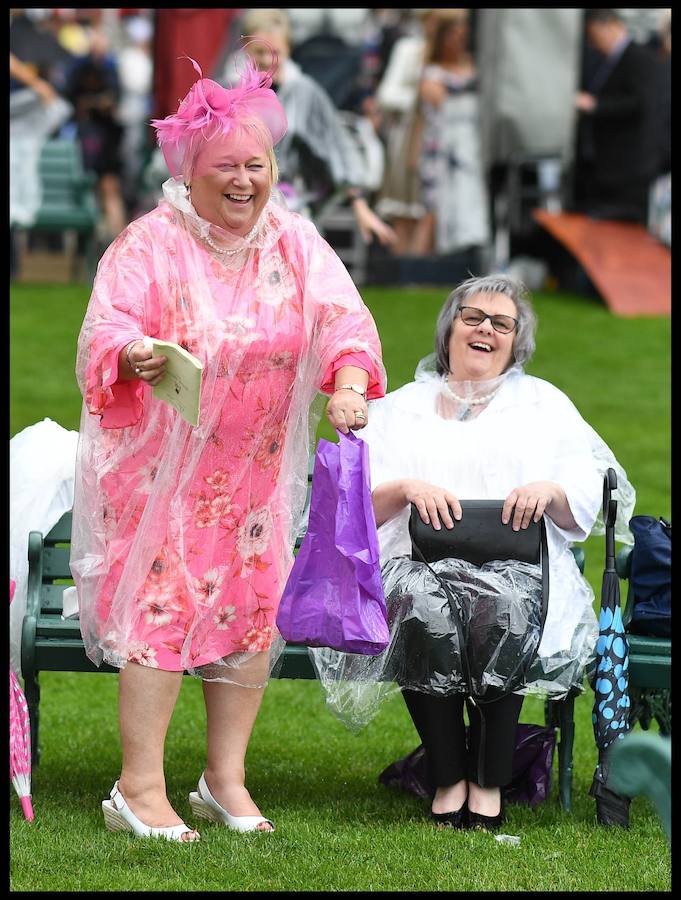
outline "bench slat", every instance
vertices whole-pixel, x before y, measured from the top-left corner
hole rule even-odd
[[[671,658],[671,639],[646,636],[627,633],[627,639],[631,653],[649,656],[662,656]]]
[[[69,585],[63,584],[43,584],[41,591],[41,604],[40,619],[46,613],[56,613],[61,614],[63,607],[63,590]]]
[[[666,656],[639,654],[629,656],[629,683],[635,687],[640,686],[648,689],[671,690],[671,671],[670,656]]]
[[[81,639],[62,638],[36,640],[35,649],[35,665],[37,670],[44,671],[110,672],[115,673],[119,670],[103,662],[98,669],[85,654]]]
[[[43,555],[43,578],[54,579],[71,579],[71,573],[69,565],[70,553],[70,547],[66,546],[44,546]]]
[[[62,619],[61,614],[55,614],[49,615],[41,614],[36,623],[36,640],[49,639],[56,637],[63,637],[82,641],[79,619]]]

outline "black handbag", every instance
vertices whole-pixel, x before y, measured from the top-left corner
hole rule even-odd
[[[513,559],[533,563],[540,562],[542,518],[539,522],[531,521],[527,528],[514,531],[510,523],[503,525],[501,517],[504,500],[461,500],[462,516],[457,522],[452,515],[454,525],[451,530],[444,526],[439,530],[423,522],[416,508],[412,503],[409,527],[410,537],[430,563],[448,557],[454,557],[464,559],[476,565],[481,565],[493,559]]]
[[[412,546],[412,559],[427,563],[447,558],[463,559],[477,566],[493,560],[515,559],[524,562],[542,564],[542,606],[541,625],[543,629],[548,607],[549,582],[548,549],[544,516],[537,522],[531,521],[526,529],[513,530],[510,523],[503,525],[501,517],[504,500],[461,500],[462,518],[458,521],[453,518],[454,524],[452,530],[442,526],[440,530],[423,522],[416,507],[412,503],[409,530]]]
[[[451,662],[455,664],[460,661],[469,695],[473,695],[472,684],[478,678],[480,661],[477,657],[476,648],[470,646],[471,628],[465,628],[462,611],[449,583],[431,567],[430,563],[449,558],[460,559],[479,567],[493,560],[516,560],[541,566],[541,607],[538,625],[538,638],[533,657],[523,669],[527,669],[535,657],[545,622],[548,606],[549,577],[548,568],[548,549],[544,517],[538,522],[532,521],[527,528],[514,531],[510,524],[503,525],[501,516],[504,500],[463,500],[461,504],[463,516],[450,530],[444,526],[439,530],[423,522],[416,507],[412,504],[409,526],[412,548],[412,560],[423,562],[437,579],[447,599],[458,635],[457,657],[451,656]],[[494,611],[487,609],[491,629],[496,626]],[[420,643],[431,643],[425,632],[420,635]],[[512,682],[502,694],[521,686]],[[487,641],[493,640],[494,631],[487,631]],[[490,691],[493,700],[498,696],[496,691]],[[469,650],[473,650],[472,669]],[[484,625],[480,633],[485,634],[485,623],[476,623]],[[450,648],[446,646],[444,652],[450,652]],[[476,580],[471,575],[471,584]]]

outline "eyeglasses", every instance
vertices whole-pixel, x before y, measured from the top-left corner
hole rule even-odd
[[[518,325],[518,320],[513,317],[505,315],[489,315],[479,308],[468,306],[461,306],[457,311],[464,323],[468,325],[475,326],[479,325],[488,318],[495,331],[505,334],[512,332]]]

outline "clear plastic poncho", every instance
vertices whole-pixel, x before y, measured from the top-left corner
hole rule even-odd
[[[369,422],[361,437],[369,444],[372,488],[398,478],[417,478],[448,489],[461,499],[504,499],[513,488],[538,480],[556,480],[565,490],[577,527],[563,530],[546,516],[549,569],[549,598],[546,620],[540,632],[537,615],[541,605],[541,568],[527,564],[493,561],[480,568],[459,560],[442,560],[428,567],[411,559],[411,542],[408,531],[408,507],[378,528],[383,578],[391,632],[391,644],[378,657],[362,657],[319,647],[310,651],[331,711],[354,731],[371,721],[387,697],[405,687],[435,695],[471,691],[483,698],[488,691],[509,690],[561,698],[573,687],[581,689],[585,669],[594,660],[598,630],[593,591],[577,567],[570,545],[602,531],[602,477],[610,465],[618,476],[616,539],[632,543],[628,525],[635,502],[635,491],[609,448],[583,418],[565,394],[544,380],[526,375],[519,365],[486,382],[448,382],[436,373],[432,355],[419,364],[415,381],[370,404]],[[453,617],[442,580],[455,596],[459,617]],[[461,660],[462,639],[467,659]]]
[[[129,661],[170,670],[186,670],[205,679],[261,687],[283,644],[274,625],[278,602],[292,562],[292,547],[304,506],[309,450],[322,404],[318,391],[333,391],[333,364],[350,353],[363,355],[369,366],[369,396],[382,396],[385,379],[376,327],[343,265],[313,225],[270,198],[251,241],[228,234],[198,217],[179,178],[164,184],[165,203],[132,223],[111,245],[102,258],[78,342],[77,377],[84,398],[77,463],[71,562],[81,614],[81,628],[88,656],[97,664],[104,660],[119,668]],[[204,362],[199,427],[193,428],[139,380],[117,382],[118,352],[131,341],[149,336],[177,342]],[[233,251],[221,256],[203,241],[210,227],[213,237]]]

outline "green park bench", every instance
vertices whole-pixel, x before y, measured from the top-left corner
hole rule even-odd
[[[86,656],[78,618],[62,619],[62,601],[64,588],[73,584],[69,564],[72,518],[69,510],[46,536],[36,530],[29,533],[28,552],[29,564],[26,611],[22,626],[21,649],[21,666],[30,719],[31,732],[32,764],[37,767],[40,757],[39,734],[39,710],[40,694],[39,675],[40,671],[117,672],[116,668],[104,663],[99,668]],[[546,724],[556,727],[561,732],[558,747],[559,769],[559,793],[562,806],[567,812],[571,810],[572,760],[574,736],[574,701],[576,694],[571,694],[563,700],[548,700],[545,705]],[[316,674],[306,646],[287,643],[277,677],[314,679]],[[581,547],[574,547],[573,552],[582,573],[584,569],[584,553]],[[302,540],[302,533],[295,542],[298,548]]]
[[[625,627],[629,649],[629,693],[631,702],[630,723],[632,728],[638,722],[643,729],[647,730],[652,720],[656,720],[663,735],[671,735],[671,639],[633,634],[628,630],[633,614],[634,598],[630,582],[623,614],[623,623]],[[616,556],[616,568],[619,578],[629,581],[633,547],[628,546],[621,549]]]
[[[76,141],[56,138],[47,141],[43,147],[39,164],[42,196],[41,205],[34,221],[27,231],[56,234],[72,233],[82,239],[83,254],[87,278],[93,278],[96,266],[96,227],[100,216],[95,193],[96,176],[83,170],[80,148]],[[74,252],[74,268],[71,276],[77,281],[78,273],[78,254]]]

